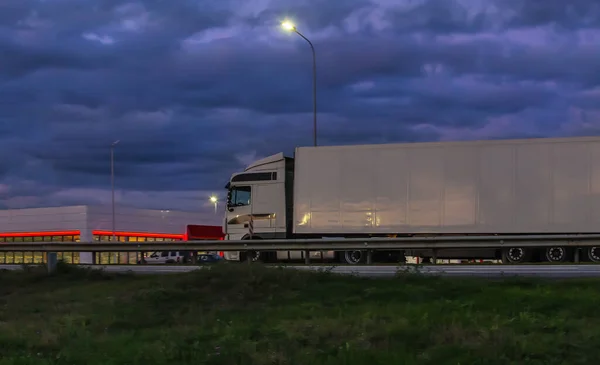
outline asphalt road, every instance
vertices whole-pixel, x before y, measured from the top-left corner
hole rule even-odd
[[[453,277],[499,277],[512,276],[558,278],[600,277],[600,265],[435,265],[418,267],[411,265],[402,267],[390,266],[312,266],[290,265],[286,268],[294,268],[302,270],[330,270],[335,273],[371,277],[392,277],[400,271],[415,272],[431,275],[437,275]],[[108,272],[132,272],[140,274],[159,274],[188,272],[202,268],[202,266],[152,265],[80,265],[97,268],[101,268]],[[21,270],[21,265],[0,265],[0,269]]]

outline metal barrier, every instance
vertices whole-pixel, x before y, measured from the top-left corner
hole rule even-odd
[[[448,249],[463,249],[494,248],[499,249],[515,247],[533,247],[537,248],[558,246],[578,248],[583,247],[600,246],[600,234],[584,234],[580,235],[530,235],[464,236],[404,237],[389,238],[385,237],[363,238],[294,239],[210,241],[178,241],[166,243],[144,242],[70,242],[4,243],[0,244],[0,252],[48,252],[48,271],[54,271],[56,264],[56,252],[137,252],[160,251],[305,251],[305,263],[310,263],[309,251],[348,251],[359,250],[367,252],[367,263],[371,263],[371,255],[373,251],[386,250],[428,249],[433,251],[433,255],[435,260],[437,250]]]

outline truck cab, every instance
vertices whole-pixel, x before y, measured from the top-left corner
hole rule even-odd
[[[228,189],[224,224],[225,240],[232,240],[286,238],[288,233],[288,225],[286,220],[291,220],[291,202],[286,203],[286,196],[291,196],[291,191],[293,184],[293,159],[284,157],[283,152],[257,161],[248,166],[243,172],[233,174],[226,186],[227,191]],[[245,253],[231,252],[225,252],[225,260],[244,260]]]

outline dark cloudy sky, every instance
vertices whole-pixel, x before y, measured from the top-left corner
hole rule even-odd
[[[212,192],[220,193],[230,174],[255,158],[312,144],[311,54],[307,43],[296,35],[282,32],[277,24],[289,16],[316,46],[318,68],[319,144],[340,144],[597,134],[600,114],[600,2],[594,0],[149,0],[1,0],[0,5],[0,175],[0,207],[27,207],[110,202],[109,145],[120,138],[116,156],[118,202],[125,205],[152,208],[204,210],[213,218],[207,199]]]

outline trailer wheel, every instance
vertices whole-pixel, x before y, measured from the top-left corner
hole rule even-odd
[[[353,265],[359,264],[365,262],[366,258],[366,252],[358,250],[353,250],[355,251],[344,251],[344,255],[342,257],[342,262]]]
[[[555,246],[557,247],[548,247],[545,251],[545,257],[548,262],[564,262],[568,260],[568,253],[567,248],[559,246]]]
[[[503,249],[502,254],[502,260],[503,264],[512,264],[528,262],[530,258],[530,252],[527,248],[517,247],[507,248]]]
[[[600,247],[596,246],[592,246],[594,247],[589,247],[587,250],[587,255],[588,259],[592,262],[600,262]]]

